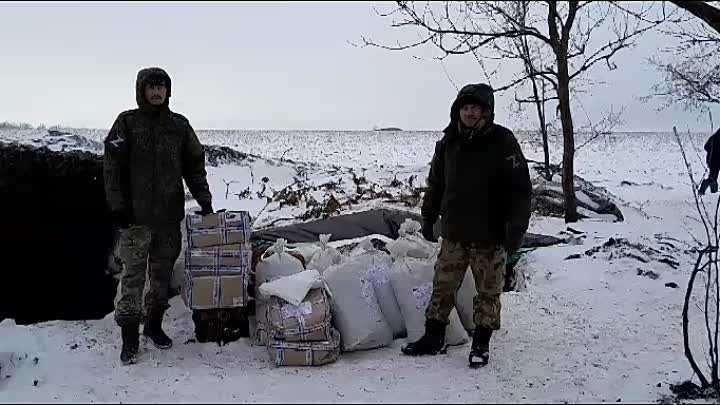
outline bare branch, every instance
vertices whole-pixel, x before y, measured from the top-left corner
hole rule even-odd
[[[716,8],[709,4],[709,2],[694,0],[671,0],[669,1],[678,7],[686,10],[695,16],[701,19],[716,31],[720,33],[720,9]]]
[[[570,75],[571,80],[588,70],[599,61],[605,61],[609,63],[610,59],[620,50],[629,47],[633,45],[633,43],[629,41],[654,28],[654,26],[649,26],[625,35],[613,41],[612,41],[596,50],[577,71]]]

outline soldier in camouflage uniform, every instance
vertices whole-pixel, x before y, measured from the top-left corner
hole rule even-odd
[[[492,88],[485,84],[469,84],[461,89],[451,108],[449,125],[444,131],[445,136],[437,142],[432,160],[422,207],[423,234],[426,239],[437,242],[432,228],[440,216],[441,251],[436,263],[432,297],[426,312],[426,331],[422,338],[403,347],[402,352],[409,355],[435,354],[442,350],[448,317],[455,304],[456,295],[469,265],[473,272],[477,294],[474,300],[474,319],[475,327],[469,362],[472,367],[487,364],[489,357],[489,343],[493,331],[500,328],[501,296],[504,280],[506,258],[519,248],[529,223],[531,190],[528,167],[518,142],[511,131],[494,123],[494,97]]]
[[[164,313],[169,308],[168,297],[173,266],[181,251],[181,223],[185,215],[185,198],[183,179],[201,208],[200,214],[212,213],[212,199],[206,177],[204,150],[187,118],[170,110],[171,80],[167,73],[159,68],[148,68],[138,72],[136,84],[136,100],[139,108],[121,113],[115,121],[104,142],[104,175],[106,195],[115,227],[120,229],[120,254],[124,267],[121,282],[121,296],[115,311],[115,318],[122,331],[121,361],[125,364],[133,363],[139,347],[139,328],[142,312],[142,295],[147,271],[150,277],[149,290],[145,297],[145,322],[143,333],[159,348],[171,348],[172,341],[161,328]]]

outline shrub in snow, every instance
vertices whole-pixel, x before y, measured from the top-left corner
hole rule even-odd
[[[340,253],[334,248],[327,245],[332,235],[330,234],[321,234],[319,237],[319,242],[320,250],[313,255],[312,259],[308,264],[307,268],[316,270],[322,273],[329,267],[340,263],[342,258]]]

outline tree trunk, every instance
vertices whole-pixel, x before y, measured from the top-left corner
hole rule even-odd
[[[534,70],[531,65],[529,59],[525,59],[526,71],[531,75],[530,77],[533,93],[533,99],[538,117],[540,130],[542,138],[544,156],[545,160],[544,165],[544,178],[550,182],[552,179],[552,175],[550,170],[548,141],[546,124],[545,119],[545,84],[543,81],[542,94],[542,99],[539,93],[537,81],[534,75]],[[529,52],[525,57],[530,58]]]
[[[574,187],[574,154],[575,150],[574,133],[570,102],[569,83],[569,74],[567,57],[566,53],[561,51],[557,53],[558,73],[558,88],[559,105],[563,136],[563,164],[562,185],[565,203],[565,223],[577,222],[578,219],[576,199]]]
[[[547,125],[546,121],[545,108],[545,102],[543,102],[539,112],[540,122],[540,127],[542,136],[545,168],[546,174],[546,180],[551,181],[552,179],[552,172],[550,168],[550,161],[548,140]],[[542,97],[544,101],[546,99],[546,83],[542,81]]]
[[[689,1],[690,0],[670,0],[670,2],[694,15],[696,17],[701,19],[713,29],[719,33],[720,33],[720,9],[712,6],[709,2],[693,0]]]

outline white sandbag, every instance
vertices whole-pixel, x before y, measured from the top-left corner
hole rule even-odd
[[[475,327],[474,320],[474,307],[473,302],[476,295],[476,289],[471,268],[468,267],[461,285],[456,294],[456,308],[463,326],[471,334]]]
[[[278,239],[275,243],[264,252],[256,266],[256,276],[255,278],[256,286],[259,286],[266,282],[273,281],[279,278],[292,275],[304,271],[303,265],[300,260],[285,251],[286,239]]]
[[[320,250],[313,255],[312,260],[308,263],[307,268],[319,271],[321,274],[329,267],[340,263],[342,258],[340,252],[334,248],[327,245],[331,237],[331,234],[321,234],[319,237],[319,244]]]
[[[269,337],[269,328],[267,320],[267,308],[268,300],[262,296],[258,287],[267,282],[273,281],[285,276],[289,276],[305,271],[300,260],[285,251],[286,240],[281,238],[264,252],[256,266],[255,275],[256,295],[255,293],[256,319],[256,331],[255,342],[262,345],[266,344]]]
[[[342,351],[350,351],[363,350],[384,347],[390,344],[393,339],[393,333],[381,310],[372,284],[363,272],[356,272],[352,262],[330,266],[322,275],[333,296],[332,305],[332,315],[335,328],[340,332]]]
[[[407,218],[401,225],[399,229],[399,236],[397,240],[388,243],[388,251],[391,245],[401,245],[407,247],[407,251],[406,255],[409,257],[426,259],[430,257],[437,247],[436,243],[430,242],[424,239],[420,232],[421,230],[421,224],[418,222]]]
[[[275,296],[284,300],[295,306],[299,306],[306,296],[309,290],[313,288],[319,288],[323,286],[323,281],[318,271],[314,270],[307,270],[293,275],[282,277],[273,281],[264,283],[259,286],[259,291],[264,298],[271,296]]]
[[[348,260],[348,265],[353,267],[353,271],[364,273],[371,283],[374,289],[381,311],[392,330],[394,338],[401,338],[406,336],[405,324],[390,281],[390,273],[392,266],[392,258],[386,253],[375,248],[369,239],[359,243],[358,249],[363,249],[361,254],[358,250],[355,256]]]
[[[299,253],[304,259],[305,263],[309,263],[317,252],[319,252],[321,248],[316,244],[304,244],[289,250]]]
[[[395,262],[391,271],[391,283],[405,322],[407,333],[407,341],[412,342],[417,341],[425,333],[425,312],[431,299],[434,270],[434,261],[399,256]],[[445,341],[446,345],[460,345],[469,341],[467,333],[464,329],[455,308],[453,308],[449,317],[449,324],[446,330]]]

